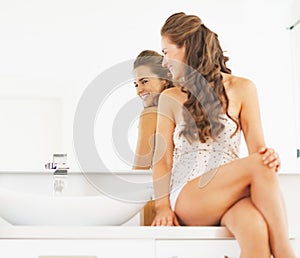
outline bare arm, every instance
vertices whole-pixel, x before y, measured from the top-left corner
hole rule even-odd
[[[153,154],[154,150],[154,141],[157,119],[157,107],[145,108],[139,117],[138,136],[136,148],[133,169],[149,169],[152,163]]]
[[[153,178],[154,189],[155,199],[155,206],[157,214],[152,224],[157,226],[162,225],[178,225],[176,218],[172,211],[170,207],[169,193],[171,172],[172,168],[173,150],[173,132],[175,127],[174,116],[174,106],[173,102],[174,102],[168,94],[165,91],[161,96],[159,101],[157,118],[156,139],[155,150],[154,155]]]
[[[278,171],[280,167],[280,160],[278,154],[271,148],[267,148],[265,143],[262,126],[259,104],[257,91],[255,85],[251,81],[245,80],[243,87],[243,92],[241,95],[242,102],[240,116],[241,125],[247,146],[249,154],[256,152],[262,153],[262,159],[265,165],[276,168],[276,171]]]
[[[240,90],[241,92],[241,96],[242,102],[241,106],[240,119],[242,130],[244,135],[248,150],[249,154],[256,152],[265,147],[265,143],[262,126],[260,111],[257,91],[255,85],[250,81],[243,78],[244,82]]]

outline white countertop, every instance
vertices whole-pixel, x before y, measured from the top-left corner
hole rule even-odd
[[[1,226],[0,233],[0,240],[15,239],[148,239],[152,240],[163,239],[208,239],[233,239],[233,237],[229,231],[224,227],[159,227],[137,226],[110,226],[88,227],[70,227],[26,226],[13,226],[10,225],[6,226]]]

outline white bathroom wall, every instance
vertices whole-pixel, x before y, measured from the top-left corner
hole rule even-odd
[[[0,136],[1,147],[0,150],[1,171],[22,171],[25,169],[35,170],[37,171],[42,169],[44,165],[51,157],[50,153],[61,152],[62,132],[62,104],[60,99],[52,98],[14,97],[11,96],[7,97],[0,97],[0,115],[1,119]]]
[[[36,164],[47,162],[54,151],[64,152],[68,153],[68,159],[72,170],[79,170],[73,146],[73,120],[77,104],[82,94],[94,78],[117,63],[135,58],[142,49],[153,49],[160,52],[160,40],[159,29],[170,14],[179,11],[199,15],[207,26],[218,33],[220,41],[230,60],[228,64],[234,74],[250,78],[256,83],[260,96],[263,121],[267,143],[280,151],[284,171],[296,171],[295,104],[290,101],[294,95],[292,84],[291,39],[287,27],[290,23],[291,2],[282,0],[269,1],[246,1],[196,0],[164,2],[156,0],[150,2],[142,1],[112,1],[106,2],[93,0],[83,1],[66,0],[46,1],[32,0],[28,1],[14,0],[0,3],[0,96],[7,96],[11,98],[15,96],[38,97],[43,101],[47,96],[62,100],[59,108],[52,102],[53,111],[46,111],[40,107],[40,115],[33,119],[38,124],[44,124],[39,130],[49,129],[51,133],[46,136],[42,131],[40,135],[47,138],[44,144],[36,145],[44,154],[37,157],[35,148],[22,148],[14,154],[7,154],[5,160],[0,159],[0,170],[11,169],[36,170],[38,165],[32,165],[36,158],[41,159]],[[95,137],[99,154],[108,167],[121,169],[131,167],[117,155],[112,145],[111,124],[119,106],[135,96],[135,88],[129,83],[110,95],[95,119]],[[1,147],[1,154],[6,148],[18,149],[22,146],[28,146],[26,137],[19,137],[17,142],[7,141]],[[18,115],[3,107],[6,117],[15,117],[15,123],[21,130],[24,126]],[[23,166],[7,167],[13,159],[33,161]],[[136,123],[132,123],[132,130],[128,132],[131,146],[135,144]],[[43,117],[56,118],[55,124],[45,125]],[[37,133],[34,123],[26,123],[26,131],[31,126],[33,132]],[[22,108],[22,101],[13,103],[18,108]],[[245,147],[242,147],[242,155],[246,154]],[[16,135],[11,131],[10,139]],[[2,119],[1,123],[7,122]]]
[[[300,47],[299,49],[300,41],[300,23],[299,23],[290,31],[291,45],[292,64],[293,70],[292,68],[293,74],[293,91],[295,95],[293,99],[295,108],[296,116],[296,137],[297,147],[300,151],[300,133],[299,135],[300,129],[300,86]],[[300,0],[294,0],[291,6],[291,18],[290,25],[293,25],[300,21]],[[297,162],[297,166],[298,172],[300,169],[300,156]]]

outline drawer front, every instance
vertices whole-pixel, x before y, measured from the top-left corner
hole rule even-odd
[[[240,251],[238,244],[236,240],[157,240],[155,245],[156,249],[156,258],[222,258],[226,257],[231,258],[238,258]]]
[[[155,243],[151,240],[141,240],[135,239],[129,240],[121,239],[103,240],[105,239],[93,240],[94,239],[86,240],[52,240],[48,239],[38,240],[15,240],[0,240],[0,257],[11,258],[142,258],[154,258],[155,254],[154,251]]]

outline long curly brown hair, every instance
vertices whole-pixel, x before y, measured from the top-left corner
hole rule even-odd
[[[223,55],[223,51],[220,45],[217,34],[213,32],[204,25],[199,17],[194,15],[190,15],[180,12],[172,15],[167,19],[161,30],[161,36],[164,36],[179,47],[185,46],[185,61],[186,67],[183,91],[187,93],[187,99],[183,106],[190,112],[183,112],[183,116],[186,124],[181,133],[191,142],[198,140],[205,142],[210,138],[215,139],[225,127],[221,120],[221,115],[225,113],[236,123],[237,127],[233,135],[238,130],[239,124],[228,113],[229,101],[225,89],[221,72],[231,74],[231,70],[225,65],[229,58]]]

